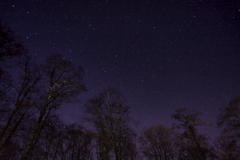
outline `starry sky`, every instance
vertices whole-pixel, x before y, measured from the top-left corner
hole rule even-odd
[[[185,107],[203,112],[202,118],[215,123],[219,107],[233,98],[240,94],[240,2],[236,0],[220,0],[216,1],[198,0],[105,0],[27,0],[0,0],[0,19],[7,24],[19,35],[29,51],[38,61],[42,61],[45,57],[54,52],[63,54],[65,58],[78,65],[82,65],[85,70],[84,82],[87,86],[88,92],[80,96],[82,103],[78,104],[63,106],[59,112],[63,121],[67,123],[80,122],[84,102],[89,98],[97,94],[109,86],[115,87],[124,93],[131,110],[131,116],[141,123],[136,130],[154,124],[161,124],[170,127],[172,123],[171,115],[178,108]],[[213,126],[203,130],[210,134],[218,133],[214,123]]]

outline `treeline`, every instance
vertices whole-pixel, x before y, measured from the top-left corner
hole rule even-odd
[[[160,125],[151,126],[143,129],[139,136],[137,135],[132,126],[137,123],[130,116],[130,108],[126,103],[123,93],[114,88],[109,87],[97,96],[89,99],[84,106],[84,117],[82,117],[93,129],[89,130],[78,124],[65,125],[55,113],[61,106],[70,103],[78,102],[78,96],[86,91],[86,88],[82,81],[84,72],[82,66],[75,66],[72,62],[67,60],[61,54],[52,54],[47,57],[45,61],[39,64],[28,53],[23,44],[10,28],[1,22],[0,29],[0,100],[0,159],[23,160],[52,160],[56,159],[63,160],[89,160],[93,159],[102,160],[138,160],[143,159],[156,160],[240,160],[240,146],[239,142],[240,134],[240,96],[236,97],[220,109],[220,114],[218,117],[218,125],[222,132],[220,136],[211,144],[209,139],[198,131],[198,127],[211,124],[200,119],[201,113],[194,110],[183,108],[177,110],[171,115],[175,122],[172,128],[170,128]]]

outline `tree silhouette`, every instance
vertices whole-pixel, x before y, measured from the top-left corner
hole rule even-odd
[[[82,84],[83,76],[83,70],[81,66],[77,67],[70,62],[66,60],[59,54],[53,54],[47,58],[46,63],[42,66],[43,68],[45,78],[42,85],[43,90],[41,91],[40,98],[40,102],[36,106],[38,113],[38,119],[31,138],[24,155],[21,159],[23,160],[31,157],[31,152],[33,151],[34,147],[38,140],[37,138],[41,133],[41,131],[44,126],[49,115],[59,108],[63,104],[64,104],[76,101],[76,98],[81,92],[86,90],[84,85]]]
[[[8,110],[5,109],[8,103],[9,98],[8,97],[7,93],[11,88],[12,83],[11,78],[11,76],[8,71],[9,68],[12,68],[18,64],[18,58],[24,55],[27,55],[27,51],[24,46],[22,42],[20,42],[19,37],[17,37],[13,31],[5,24],[0,20],[0,106],[1,116],[7,113]]]
[[[240,148],[238,144],[236,139],[230,138],[229,136],[221,135],[220,136],[216,138],[215,143],[216,152],[218,156],[218,159],[223,160],[235,160],[239,159],[240,155]]]
[[[92,124],[95,129],[96,133],[97,142],[98,148],[98,159],[111,159],[111,157],[115,157],[116,160],[120,160],[123,159],[124,150],[123,152],[124,143],[126,143],[125,138],[129,136],[129,133],[126,131],[129,129],[128,124],[130,122],[129,111],[130,108],[126,104],[123,98],[123,94],[117,90],[113,88],[109,88],[100,93],[99,97],[93,98],[88,100],[85,106],[85,112],[89,115],[85,119]]]
[[[20,42],[19,37],[5,24],[0,20],[0,100],[1,110],[4,111],[2,106],[6,106],[6,103],[8,99],[8,96],[6,95],[7,91],[11,88],[11,76],[8,72],[7,69],[11,68],[17,65],[19,61],[19,57],[24,56],[22,55],[27,55],[27,51],[24,46],[22,42]]]
[[[156,160],[172,160],[176,159],[177,155],[177,147],[175,143],[175,142],[177,138],[177,134],[175,134],[173,130],[169,128],[167,128],[161,125],[155,125],[143,129],[142,133],[139,139],[140,145],[141,150],[145,157],[149,160],[155,159]]]
[[[207,138],[203,135],[200,134],[197,129],[198,126],[203,126],[207,124],[208,122],[200,120],[198,116],[202,114],[201,113],[194,110],[190,110],[185,108],[181,108],[181,109],[176,110],[174,114],[171,117],[177,121],[176,127],[175,125],[174,128],[182,129],[183,131],[181,138],[182,139],[181,146],[180,156],[179,159],[188,159],[203,160],[207,160],[207,158],[215,156],[211,153],[212,149],[207,141]],[[185,153],[184,155],[181,153]]]
[[[235,137],[240,138],[240,96],[237,96],[237,97],[233,99],[226,105],[224,107],[220,108],[220,114],[218,117],[218,126],[222,128],[222,132],[225,134],[231,134],[232,137],[237,136]]]
[[[217,125],[221,128],[222,134],[216,139],[215,143],[218,155],[221,159],[232,160],[239,159],[240,155],[240,147],[239,143],[240,133],[240,96],[238,96],[231,100],[230,100],[228,104],[223,106],[220,110],[220,115],[218,116],[218,120]]]
[[[37,89],[37,84],[40,80],[41,76],[37,66],[32,63],[31,59],[28,55],[26,50],[23,44],[10,28],[2,22],[0,22],[0,78],[0,117],[1,122],[0,131],[0,157],[5,156],[11,152],[11,148],[16,148],[16,143],[13,139],[17,132],[19,127],[26,117],[30,110],[34,105],[36,101]],[[18,71],[19,77],[15,75],[11,77],[10,71],[13,72],[13,69]],[[10,152],[4,152],[9,150]]]
[[[76,124],[65,125],[56,114],[56,110],[65,104],[78,102],[78,95],[86,90],[85,85],[83,83],[83,68],[80,66],[76,66],[66,59],[60,54],[52,54],[41,64],[36,63],[29,55],[23,44],[10,28],[6,25],[0,22],[0,159],[19,159],[23,160],[36,159],[61,159],[78,160],[89,159],[108,160],[112,159],[119,160],[135,160],[139,159],[160,160],[212,160],[216,159],[221,160],[237,160],[240,156],[240,95],[233,99],[226,105],[220,108],[220,113],[217,125],[221,128],[222,133],[214,142],[214,149],[209,143],[205,135],[199,133],[198,127],[207,125],[209,122],[200,120],[201,113],[194,110],[190,110],[185,108],[178,109],[172,116],[176,123],[173,126],[173,130],[162,125],[154,125],[143,129],[139,138],[131,126],[136,123],[130,118],[130,108],[127,104],[122,93],[116,89],[109,87],[97,96],[88,100],[84,105],[86,114],[83,118],[93,126],[94,130],[87,130],[82,125]],[[139,150],[144,157],[140,157]]]

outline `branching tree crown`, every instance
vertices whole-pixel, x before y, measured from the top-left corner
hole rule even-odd
[[[212,154],[212,149],[208,143],[206,137],[198,132],[197,127],[206,125],[206,124],[210,122],[200,120],[198,116],[202,114],[201,113],[194,110],[190,110],[186,108],[179,108],[172,116],[172,118],[176,120],[177,122],[176,126],[173,127],[178,128],[179,128],[183,130],[183,132],[181,136],[182,140],[182,150],[180,153],[179,158],[182,159],[186,159],[190,157],[193,159],[200,160],[205,160],[210,157],[211,157],[215,156]],[[185,153],[183,152],[187,153],[184,155],[180,154]]]
[[[136,150],[132,150],[131,154],[127,154],[123,147],[128,145],[125,143],[130,143],[128,137],[133,135],[130,128],[127,124],[131,121],[129,114],[130,106],[126,105],[125,101],[121,92],[114,88],[109,88],[100,93],[98,97],[94,98],[88,100],[85,106],[85,111],[88,115],[85,119],[92,124],[96,131],[96,135],[97,139],[99,154],[99,158],[107,159],[111,159],[112,156],[117,160],[127,159],[127,157],[122,157],[125,155],[136,156]]]
[[[222,130],[224,134],[230,134],[233,136],[238,136],[236,137],[240,138],[240,96],[237,96],[237,97],[233,99],[226,105],[222,108],[220,108],[220,114],[218,117],[218,126],[222,128],[224,130]]]

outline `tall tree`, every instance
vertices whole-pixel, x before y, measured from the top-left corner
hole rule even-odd
[[[14,135],[18,128],[26,117],[27,113],[29,116],[31,111],[32,113],[38,101],[39,97],[38,98],[39,90],[39,84],[42,78],[42,73],[43,73],[39,68],[39,67],[34,64],[30,61],[30,58],[26,56],[19,65],[19,69],[20,77],[16,80],[13,81],[15,82],[12,86],[11,94],[7,95],[10,97],[10,103],[5,107],[10,109],[9,116],[8,116],[3,124],[4,124],[1,131],[0,132],[0,141],[1,143],[0,148],[0,152],[2,152],[6,145]]]
[[[100,93],[98,97],[89,99],[85,106],[85,111],[89,116],[85,119],[92,124],[96,131],[96,133],[99,155],[99,159],[103,159],[107,160],[112,158],[110,157],[114,157],[114,159],[119,160],[123,159],[123,149],[124,137],[128,137],[128,132],[125,130],[128,126],[130,119],[129,113],[130,107],[126,103],[121,92],[114,88],[109,88]]]
[[[173,160],[177,158],[177,150],[178,150],[175,142],[178,137],[177,136],[177,135],[172,129],[164,127],[165,126],[159,125],[154,125],[156,126],[151,126],[147,128],[144,128],[141,134],[139,139],[140,145],[141,150],[144,156],[145,157],[149,160],[155,159],[156,160]]]
[[[14,67],[18,62],[18,58],[23,55],[27,55],[27,51],[23,44],[20,40],[18,36],[5,24],[0,20],[0,102],[1,106],[6,103],[7,97],[6,93],[10,87],[11,85],[11,77],[7,70],[8,69],[11,67]]]
[[[189,157],[196,160],[206,160],[210,157],[213,156],[211,150],[212,152],[212,149],[208,143],[206,137],[198,132],[197,127],[206,125],[208,122],[200,120],[198,116],[202,114],[201,113],[194,110],[190,110],[185,108],[183,108],[176,110],[176,112],[171,117],[177,121],[175,128],[178,128],[183,130],[183,132],[181,136],[182,140],[182,147],[184,147],[181,152],[185,152],[186,154],[184,155],[180,154],[180,156],[184,156],[186,160],[190,158]],[[184,157],[180,157],[181,160]],[[188,155],[187,157],[185,156]]]
[[[92,146],[93,135],[87,130],[82,127],[82,126],[74,124],[67,125],[62,122],[59,118],[59,117],[55,115],[50,115],[46,121],[45,125],[42,130],[40,136],[39,134],[38,140],[32,152],[31,159],[58,159],[79,160],[86,159],[91,160],[92,158],[93,147]],[[25,133],[25,135],[29,133],[28,129]],[[36,121],[34,121],[35,125]],[[21,152],[17,154],[21,154]]]
[[[222,134],[217,138],[215,142],[217,151],[218,154],[221,159],[232,160],[239,159],[240,153],[240,146],[239,142],[240,134],[240,96],[237,96],[231,100],[225,105],[221,108],[220,109],[220,113],[218,117],[218,121],[217,124],[220,128],[222,132]]]
[[[1,123],[0,130],[0,156],[3,156],[3,151],[10,147],[9,146],[11,140],[23,120],[29,112],[30,108],[34,105],[37,91],[36,86],[39,81],[41,76],[39,71],[35,65],[31,62],[31,58],[27,55],[28,53],[23,44],[11,29],[5,24],[1,20],[0,25],[0,87],[0,119]],[[13,76],[9,73],[16,73],[20,73],[18,78],[18,74],[13,74]]]
[[[122,142],[122,159],[127,160],[135,160],[139,159],[138,154],[139,156],[137,149],[137,135],[131,128],[127,127],[123,129],[126,131],[123,131],[123,135],[124,135]]]
[[[82,127],[78,125],[74,124],[69,125],[65,125],[60,121],[59,123],[59,118],[57,122],[55,120],[53,121],[48,121],[43,129],[42,133],[35,148],[34,147],[33,153],[34,153],[32,158],[35,159],[39,158],[42,159],[58,159],[79,160],[86,159],[91,160],[92,158],[92,143],[93,135],[86,130]],[[38,154],[41,153],[43,154]]]
[[[67,126],[66,130],[66,134],[65,151],[63,152],[67,152],[66,157],[66,159],[73,160],[92,159],[92,142],[93,136],[91,132],[89,132],[80,126],[77,127],[77,126],[73,124],[74,125]]]
[[[237,96],[237,97],[231,100],[228,104],[221,108],[220,109],[220,114],[218,117],[218,126],[222,128],[222,130],[223,134],[227,134],[230,135],[230,133],[232,137],[237,137],[239,140],[240,136],[240,96]]]
[[[44,77],[45,75],[44,81],[41,88],[45,89],[41,91],[40,101],[37,105],[38,115],[38,119],[30,140],[25,152],[21,160],[25,160],[30,158],[35,145],[37,143],[39,135],[41,134],[41,131],[44,126],[49,115],[59,108],[63,104],[69,103],[71,102],[75,102],[78,95],[82,92],[86,90],[84,85],[82,84],[83,76],[83,70],[81,66],[77,67],[70,61],[65,60],[63,56],[59,54],[52,54],[47,58],[46,62],[42,67],[45,72]]]
[[[237,142],[237,140],[228,136],[224,136],[223,134],[216,138],[215,143],[216,153],[218,157],[219,160],[238,160],[240,156],[240,147]]]
[[[7,92],[11,89],[12,82],[11,80],[11,76],[8,71],[8,69],[14,67],[18,62],[18,58],[23,55],[27,55],[27,51],[24,46],[22,42],[20,42],[19,37],[5,24],[0,20],[0,108],[0,114],[4,115],[7,111],[4,106],[7,106],[8,98]]]

